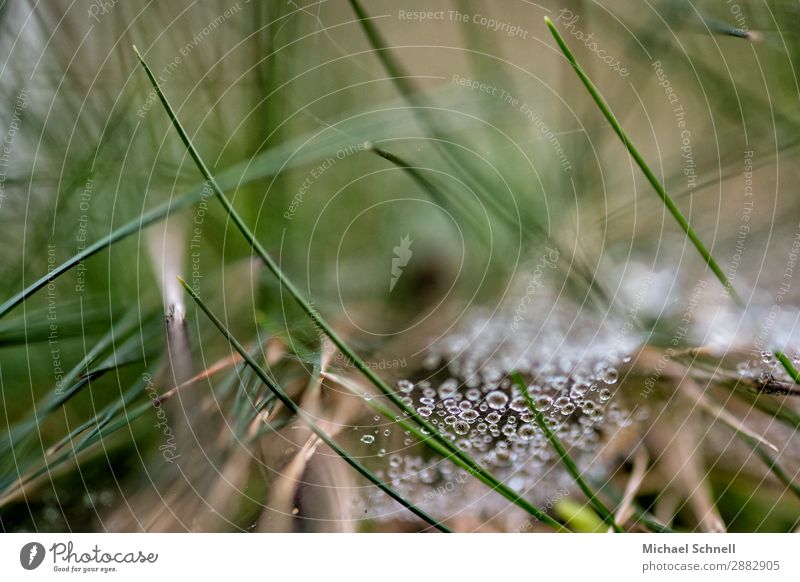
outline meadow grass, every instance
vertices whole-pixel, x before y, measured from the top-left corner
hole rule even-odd
[[[540,220],[545,210],[526,195],[531,192],[513,183],[509,189],[524,191],[521,209],[501,198],[492,175],[466,156],[470,153],[439,113],[430,96],[415,86],[413,71],[408,70],[359,1],[349,0],[357,25],[407,111],[397,124],[413,122],[437,157],[435,163],[416,161],[417,156],[385,144],[394,138],[390,129],[376,130],[367,120],[346,124],[352,110],[323,124],[327,128],[296,136],[271,125],[281,117],[279,107],[263,109],[270,139],[282,143],[263,142],[249,160],[212,173],[181,123],[156,78],[137,50],[136,55],[180,139],[183,152],[189,154],[205,181],[111,230],[17,292],[0,305],[0,318],[7,318],[12,311],[91,258],[196,205],[210,190],[242,237],[278,282],[262,282],[269,302],[285,290],[303,313],[284,334],[273,321],[256,326],[276,338],[304,331],[305,320],[311,321],[310,337],[327,337],[350,363],[381,395],[358,403],[388,419],[398,430],[406,431],[431,452],[458,467],[542,524],[558,531],[570,531],[570,520],[557,510],[555,517],[528,499],[532,491],[514,490],[400,399],[390,383],[368,365],[360,344],[345,340],[332,316],[324,318],[286,266],[265,250],[272,244],[250,227],[252,215],[261,216],[260,201],[245,200],[253,207],[237,210],[226,192],[267,179],[278,184],[282,173],[324,159],[341,146],[368,141],[372,147],[358,162],[371,169],[371,158],[386,160],[408,177],[412,186],[463,222],[482,247],[491,240],[475,210],[480,205],[503,225],[501,236],[520,235],[526,249],[543,242],[560,249],[558,235]],[[133,372],[158,373],[164,349],[160,308],[149,296],[143,318],[112,293],[126,309],[120,320],[99,309],[62,316],[62,340],[84,338],[84,351],[64,377],[63,388],[39,398],[32,391],[33,407],[8,425],[7,438],[0,439],[0,456],[5,456],[0,474],[0,496],[6,502],[73,466],[80,470],[84,458],[130,436],[135,443],[134,423],[154,410],[154,402],[142,401],[145,385]],[[293,383],[316,384],[318,376],[361,397],[364,390],[347,377],[320,369],[317,347],[292,346],[286,360],[311,365],[312,370],[299,372],[282,361],[275,368],[260,358],[264,345],[260,340],[251,348],[229,323],[227,327],[195,290],[182,281],[181,285],[243,361],[231,360],[220,368],[231,371],[215,388],[221,398],[231,399],[232,430],[240,441],[254,447],[265,437],[302,421],[349,466],[431,528],[448,532],[451,528],[410,500],[323,430],[300,405],[287,386]],[[545,19],[550,32],[591,98],[680,229],[738,308],[745,306],[734,285],[676,203],[690,193],[672,188],[668,179],[659,180],[635,145],[610,107],[550,20]],[[574,459],[534,406],[518,373],[513,376],[561,465],[588,500],[586,507],[571,506],[573,516],[594,516],[616,532],[638,527],[657,532],[673,532],[674,522],[662,523],[637,503],[630,505],[633,516],[621,523],[603,500],[625,505],[611,483],[587,480]],[[800,416],[786,399],[798,393],[790,384],[760,385],[731,379],[714,363],[705,372],[733,396],[793,432],[800,428]],[[46,340],[45,312],[24,308],[21,319],[6,319],[0,331],[0,347],[6,349]],[[616,309],[614,293],[606,290],[603,271],[576,260],[565,276],[586,294],[574,293],[582,307],[591,292],[603,313]],[[727,423],[782,486],[800,498],[796,476],[781,466],[754,433]],[[104,152],[99,144],[72,166],[64,191],[79,189],[86,174],[97,174],[93,161]],[[776,106],[777,133],[790,134],[780,152],[790,152],[798,143],[796,117]],[[705,15],[698,21],[711,32],[737,40],[754,36]],[[476,197],[478,205],[427,171],[439,163]],[[496,74],[506,87],[514,83],[501,67],[495,72],[473,53],[470,63],[478,76]],[[696,63],[698,74],[718,91],[726,79],[703,60]],[[83,395],[91,399],[91,413],[74,422],[66,412]],[[775,350],[774,357],[797,385],[800,375],[788,354]],[[95,382],[99,383],[116,380],[119,385],[95,405]],[[742,96],[772,110],[772,104],[747,87],[736,87]],[[280,403],[291,413],[251,429]],[[501,274],[516,266],[504,246],[497,255]],[[662,43],[665,51],[677,50],[645,27],[638,39]],[[290,259],[303,254],[293,244],[303,233],[288,228]],[[172,387],[158,404],[194,387],[189,381]],[[627,215],[625,207],[595,213],[600,221]],[[719,179],[729,179],[739,173],[735,161],[727,160]],[[473,48],[482,42],[482,35],[467,24],[463,29]],[[273,207],[263,206],[270,228],[264,236],[271,236],[277,223]],[[262,89],[266,95],[282,85],[265,76]],[[735,119],[738,112],[733,108],[720,108],[721,115]],[[702,369],[694,360],[685,363],[688,374]],[[561,208],[554,215],[566,225],[568,210]],[[200,375],[206,378],[218,373],[209,366]],[[60,197],[56,208],[64,208],[67,196]],[[59,411],[64,411],[66,429],[62,430]],[[15,368],[5,360],[0,372]],[[10,390],[0,373],[3,393]],[[488,118],[494,113],[490,104],[484,110]],[[521,184],[530,178],[520,169]],[[291,370],[279,381],[276,377],[286,369]],[[767,163],[764,155],[755,164]],[[313,299],[327,300],[323,293]]]

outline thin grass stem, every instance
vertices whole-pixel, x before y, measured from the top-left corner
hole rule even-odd
[[[616,523],[613,514],[597,496],[583,478],[580,470],[560,440],[545,421],[544,417],[531,398],[526,385],[519,372],[513,372],[511,377],[522,393],[531,412],[550,443],[556,451],[565,467],[587,498],[594,509],[605,523],[619,533],[624,533],[623,528]]]
[[[626,134],[603,97],[579,64],[563,38],[551,20],[545,16],[545,21],[562,52],[565,56],[604,116],[620,139],[670,213],[688,237],[713,273],[723,286],[724,290],[743,311],[747,307],[726,275],[654,173]],[[789,359],[779,352],[774,353],[786,371],[796,382],[800,381],[800,373],[795,368]]]
[[[449,528],[409,501],[382,481],[332,439],[313,421],[311,417],[290,398],[255,360],[219,319],[206,305],[199,296],[184,280],[179,278],[180,283],[195,302],[228,341],[239,353],[259,378],[282,403],[291,412],[303,421],[314,433],[321,440],[345,461],[364,477],[404,507],[438,530],[445,533],[453,533]]]
[[[471,466],[473,474],[481,473],[483,481],[489,484],[502,495],[544,522],[559,525],[556,521],[549,517],[545,512],[522,500],[521,496],[484,469],[475,461],[438,433],[436,429],[417,413],[415,409],[405,404],[397,395],[343,340],[322,317],[269,255],[228,199],[196,149],[161,88],[152,71],[134,45],[134,50],[164,108],[187,150],[209,186],[229,216],[248,243],[286,290],[313,322],[317,329],[327,336],[347,359],[396,406],[432,434],[433,438],[452,454]]]

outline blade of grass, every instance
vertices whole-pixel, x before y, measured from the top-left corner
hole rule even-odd
[[[450,143],[436,113],[431,113],[431,107],[415,89],[410,80],[414,76],[408,73],[394,56],[390,47],[358,0],[350,0],[351,5],[365,34],[377,57],[389,75],[397,90],[410,104],[413,113],[423,126],[430,128],[430,133],[435,139],[430,142],[459,175],[470,180],[473,191],[480,194],[480,200],[488,207],[514,231],[518,230],[532,241],[542,238],[548,240],[550,245],[557,245],[556,241],[549,235],[545,226],[536,222],[535,217],[528,214],[525,220],[520,220],[519,213],[515,216],[508,206],[497,200],[491,180],[476,170],[476,165],[471,163],[458,153],[458,149],[446,147]],[[595,277],[592,268],[576,260],[567,272],[568,276],[575,277],[604,309],[615,308],[609,293]]]
[[[515,372],[510,375],[522,393],[529,409],[550,443],[556,451],[565,467],[587,498],[594,509],[605,523],[619,533],[625,532],[616,522],[612,513],[595,494],[583,478],[579,468],[561,442],[546,422],[541,412],[535,405],[529,393],[526,385],[519,372]]]
[[[46,451],[46,456],[43,463],[29,462],[18,465],[14,470],[0,478],[0,507],[12,492],[44,474],[53,471],[63,464],[76,457],[81,452],[91,445],[125,427],[130,428],[132,421],[154,407],[149,400],[129,413],[126,407],[144,393],[144,383],[141,379],[122,395],[121,399],[111,404],[89,421],[72,430],[68,436]],[[90,432],[70,449],[54,459],[47,458],[56,452],[72,439],[86,431]],[[111,423],[115,415],[124,408],[123,417]],[[32,469],[37,464],[38,468]]]
[[[745,305],[730,281],[711,254],[645,161],[637,149],[629,139],[606,102],[592,82],[580,66],[561,35],[549,18],[545,17],[545,21],[561,50],[586,88],[598,107],[639,167],[670,213],[689,238],[706,263],[716,276],[726,290],[741,308]]]
[[[776,396],[757,391],[757,388],[750,388],[743,386],[739,380],[723,385],[728,389],[742,399],[755,408],[781,422],[793,430],[800,430],[800,416]]]
[[[666,190],[624,131],[606,102],[590,79],[578,63],[565,41],[551,20],[545,16],[545,22],[561,50],[582,82],[600,110],[637,164],[665,206],[687,236],[721,284],[726,292],[733,300],[739,308],[744,310],[746,306],[730,281]],[[792,364],[790,359],[780,352],[774,353],[788,374],[797,382],[800,378],[800,374]]]
[[[635,519],[630,520],[632,524],[638,523],[644,526],[652,532],[657,533],[677,533],[676,531],[659,521],[650,513],[642,508],[638,504],[634,503],[630,506]],[[623,503],[623,495],[613,489],[611,486],[605,488],[607,495],[617,504]],[[598,488],[600,484],[593,483]]]
[[[480,240],[488,249],[491,241],[475,215],[462,203],[460,205],[457,197],[450,197],[440,190],[433,182],[423,175],[419,168],[410,164],[398,156],[372,145],[370,149],[377,154],[405,172],[422,190],[426,192],[433,201],[454,214],[463,216],[469,223],[469,228]],[[505,255],[501,254],[501,259],[506,259]]]
[[[202,190],[198,189],[183,196],[174,201],[170,201],[159,206],[114,230],[107,236],[90,245],[82,251],[76,254],[0,305],[0,319],[32,295],[85,260],[105,249],[150,225],[163,219],[173,212],[186,207],[200,200],[203,194]]]
[[[471,165],[467,164],[451,150],[445,146],[447,140],[442,137],[444,133],[435,115],[430,112],[426,104],[416,91],[410,80],[413,76],[409,74],[395,58],[387,43],[378,29],[374,26],[370,17],[357,0],[350,0],[350,4],[358,18],[359,23],[374,50],[377,57],[390,76],[399,93],[413,105],[413,113],[419,118],[423,125],[431,128],[433,136],[437,138],[434,143],[447,161],[455,167],[462,176],[469,177],[476,189],[483,194],[482,198],[499,216],[518,228],[520,225],[506,207],[498,203],[488,190],[484,181]]]
[[[274,394],[281,401],[285,407],[299,418],[328,446],[346,462],[364,477],[378,487],[397,502],[435,528],[446,533],[451,533],[451,530],[406,499],[383,482],[368,469],[346,451],[317,426],[313,419],[290,398],[255,360],[217,317],[205,304],[198,295],[183,279],[179,279],[180,283],[195,302],[228,341],[238,352],[260,379]]]
[[[559,500],[555,505],[554,511],[566,521],[576,532],[583,533],[604,533],[608,528],[592,508],[568,498]]]
[[[738,437],[751,446],[756,454],[764,463],[768,468],[786,487],[790,489],[795,496],[800,500],[800,488],[764,447],[760,445],[758,441],[747,435],[737,432]]]
[[[210,187],[230,218],[251,247],[264,262],[267,267],[312,321],[316,328],[326,335],[349,361],[363,374],[396,406],[429,432],[435,440],[454,455],[471,466],[471,473],[481,473],[483,481],[489,484],[502,495],[541,520],[553,524],[558,524],[541,510],[522,500],[521,496],[484,469],[475,461],[448,440],[440,435],[436,429],[417,413],[415,409],[406,405],[386,383],[348,346],[305,298],[296,286],[282,271],[258,240],[228,199],[196,149],[162,90],[152,71],[134,45],[134,50],[166,112],[187,150]]]

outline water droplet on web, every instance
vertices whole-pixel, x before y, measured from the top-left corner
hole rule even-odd
[[[470,389],[466,391],[465,395],[468,400],[472,401],[476,401],[480,398],[481,394],[480,390],[476,388],[470,388]]]
[[[469,409],[462,411],[459,415],[460,418],[468,422],[473,422],[479,418],[479,413],[473,409]]]
[[[362,443],[366,444],[370,444],[374,443],[375,439],[376,438],[372,435],[365,434],[360,439]]]
[[[486,421],[491,424],[495,424],[498,423],[501,417],[499,413],[498,413],[494,411],[486,415]]]
[[[426,406],[421,407],[417,408],[417,411],[420,416],[426,417],[430,417],[432,413],[433,412],[431,408]]]
[[[486,397],[486,402],[489,406],[491,408],[495,410],[503,409],[507,404],[509,399],[508,395],[498,389],[489,393]]]
[[[564,396],[557,398],[553,405],[556,409],[560,409],[564,407],[568,404],[570,403],[570,401],[568,397]]]
[[[414,384],[408,380],[400,380],[397,384],[399,390],[404,393],[410,393],[414,388]]]
[[[616,369],[612,367],[608,367],[602,374],[602,378],[603,382],[607,384],[612,385],[616,383],[618,379],[618,373]]]
[[[525,412],[528,408],[527,401],[522,395],[513,399],[510,404],[511,409],[517,412]]]
[[[463,435],[468,433],[470,429],[470,424],[463,420],[457,420],[453,425],[453,429],[458,435]]]
[[[526,441],[534,438],[537,431],[535,426],[530,424],[524,424],[519,427],[518,432],[519,437]]]
[[[538,410],[543,412],[549,410],[553,403],[552,397],[545,395],[540,395],[535,398],[535,405]]]
[[[605,388],[601,390],[600,391],[598,395],[600,400],[604,402],[609,400],[611,398],[612,394],[610,390],[606,388]]]

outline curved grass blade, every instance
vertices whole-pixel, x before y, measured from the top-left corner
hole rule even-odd
[[[456,197],[451,198],[445,194],[422,173],[419,168],[410,164],[398,156],[373,145],[370,149],[383,159],[390,162],[402,170],[436,203],[454,214],[462,216],[468,220],[470,229],[480,240],[483,245],[489,248],[491,241],[473,213],[463,204],[459,204]],[[505,255],[501,253],[500,258],[506,260]]]
[[[186,291],[227,340],[240,354],[259,378],[289,410],[299,418],[330,448],[365,478],[407,509],[438,530],[447,533],[452,533],[450,529],[403,497],[383,482],[368,469],[353,457],[322,430],[305,411],[298,406],[277,384],[236,339],[219,319],[210,310],[191,287],[187,285],[183,279],[178,279]]]
[[[111,422],[117,413],[135,400],[139,395],[143,394],[144,381],[138,381],[116,402],[111,404],[89,421],[83,423],[71,431],[69,435],[55,444],[46,451],[47,456],[54,454],[73,439],[84,432],[89,431],[87,435],[70,449],[54,459],[46,459],[38,468],[29,469],[37,463],[31,462],[0,479],[0,508],[17,487],[21,487],[39,477],[54,470],[64,463],[76,457],[81,452],[91,445],[121,429],[129,426],[131,422],[154,407],[150,401],[144,403],[131,412],[126,411],[122,418],[111,424]],[[25,475],[21,473],[28,471]]]
[[[114,230],[111,234],[95,242],[82,251],[76,254],[0,305],[0,318],[19,305],[32,295],[83,261],[144,228],[161,220],[177,210],[187,207],[201,199],[203,193],[200,188],[173,201],[169,201],[143,214],[139,217]]]
[[[125,366],[142,362],[145,356],[141,352],[141,336],[130,337],[138,328],[138,314],[131,312],[120,325],[122,329],[111,330],[87,355],[83,360],[65,375],[63,389],[54,391],[26,417],[8,429],[7,435],[0,441],[0,459],[2,460],[4,481],[14,478],[7,476],[17,471],[17,463],[24,463],[28,455],[42,450],[43,444],[38,429],[53,412],[64,405],[98,378],[107,373]],[[123,338],[125,342],[96,367],[88,368],[91,363],[112,345]],[[88,422],[82,430],[74,429],[65,440],[70,441],[78,434],[87,430],[96,419]],[[155,334],[148,334],[143,341],[155,340]],[[9,468],[5,462],[14,459],[13,466]]]
[[[484,469],[475,461],[442,436],[423,418],[411,407],[405,404],[396,394],[339,336],[306,299],[292,281],[287,277],[261,244],[228,199],[204,162],[180,122],[151,70],[135,47],[133,47],[138,59],[144,69],[175,129],[201,173],[232,221],[252,248],[280,283],[312,321],[316,328],[326,335],[349,361],[363,374],[396,406],[432,434],[434,439],[453,455],[470,465],[472,473],[482,473],[482,479],[508,499],[541,520],[553,524],[558,524],[541,510],[529,504],[525,508],[521,503],[521,496]]]
[[[606,102],[592,82],[577,62],[565,41],[549,18],[544,19],[562,52],[570,63],[602,113],[626,148],[664,204],[681,228],[689,238],[706,263],[733,299],[741,308],[745,305],[730,281],[685,217],[627,136]]]
[[[556,451],[565,467],[587,498],[594,509],[603,521],[618,533],[625,532],[615,521],[613,514],[597,496],[582,477],[580,470],[559,439],[546,422],[541,412],[535,405],[529,393],[526,385],[519,372],[515,372],[510,375],[522,393],[529,409],[550,443]]]
[[[786,472],[763,446],[761,446],[757,440],[743,433],[737,431],[737,436],[752,447],[757,456],[761,459],[770,471],[800,500],[800,486]]]
[[[493,187],[482,173],[476,171],[474,165],[457,153],[457,150],[446,147],[448,140],[444,129],[437,116],[430,111],[430,107],[415,89],[409,80],[413,78],[395,58],[390,47],[358,0],[349,0],[354,12],[377,57],[389,75],[397,90],[412,106],[412,111],[424,127],[430,128],[436,148],[461,177],[470,181],[474,191],[479,192],[481,201],[488,207],[514,231],[518,230],[532,241],[543,237],[560,250],[557,242],[550,237],[544,225],[538,223],[529,215],[526,220],[521,220],[494,196]],[[603,309],[614,308],[611,295],[595,277],[591,268],[581,262],[576,261],[571,266],[569,274],[579,280],[586,290]]]
[[[559,47],[584,85],[602,113],[624,145],[670,213],[693,244],[708,266],[722,285],[726,292],[741,309],[746,308],[745,304],[726,275],[711,254],[659,180],[652,171],[637,149],[629,139],[606,102],[592,82],[580,66],[561,35],[551,20],[547,16],[544,19]],[[774,353],[789,375],[797,382],[800,378],[800,374],[787,357],[779,352]]]

